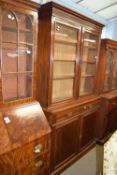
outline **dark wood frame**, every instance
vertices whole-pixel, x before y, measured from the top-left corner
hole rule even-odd
[[[38,33],[37,27],[38,13],[40,6],[39,4],[29,1],[22,0],[20,1],[21,0],[16,0],[15,2],[12,0],[11,1],[7,0],[1,0],[0,3],[1,7],[3,6],[5,8],[11,11],[15,11],[20,12],[27,15],[32,15],[34,20],[33,23],[33,39],[34,47],[33,58],[34,56],[33,65],[33,85],[32,83],[33,91],[33,96],[31,98],[27,98],[14,101],[8,102],[9,103],[4,102],[6,103],[3,102],[2,92],[2,88],[1,79],[0,82],[0,107],[3,107],[5,105],[9,106],[32,101],[36,99],[36,76],[37,78],[36,68],[37,52],[36,53],[37,45],[37,31]]]
[[[114,53],[117,49],[117,42],[109,39],[103,39],[101,40],[101,44],[100,59],[100,81],[101,85],[100,88],[100,92],[101,94],[110,92],[115,90],[117,89],[112,90],[111,85],[112,87],[113,70],[115,69],[113,69],[114,67],[115,53]],[[111,52],[113,55],[112,66],[110,76],[110,86],[108,91],[105,91],[103,90],[104,86],[105,75],[106,67],[106,60],[107,52]]]
[[[94,93],[95,94],[84,96],[85,97],[79,97],[79,85],[80,71],[82,52],[82,47],[81,47],[83,40],[82,42],[83,36],[83,30],[87,30],[96,35],[100,38],[102,27],[103,25],[99,23],[81,15],[73,11],[66,8],[55,3],[51,2],[46,4],[42,6],[40,10],[39,27],[39,34],[38,39],[39,37],[38,57],[37,70],[38,74],[37,93],[37,98],[40,102],[43,107],[50,107],[59,105],[66,105],[70,103],[74,103],[78,99],[82,101],[82,98],[85,100],[96,97],[98,93],[98,89],[96,81],[94,86],[97,87]],[[52,84],[53,64],[53,59],[54,55],[53,51],[54,43],[54,30],[55,20],[56,22],[58,18],[62,23],[72,24],[80,29],[79,33],[80,32],[78,40],[78,49],[76,65],[76,71],[74,87],[73,92],[74,96],[72,98],[58,102],[52,103]],[[99,40],[97,51],[97,52],[99,56],[99,51],[100,39]],[[98,73],[96,70],[96,80],[98,80]],[[44,47],[44,51],[43,53],[43,49]],[[98,69],[98,64],[97,67]]]
[[[98,112],[100,105],[100,96],[98,95],[99,91],[98,82],[99,81],[98,70],[96,73],[97,78],[95,94],[79,98],[79,83],[81,64],[83,37],[83,30],[87,30],[99,37],[99,41],[97,51],[99,56],[100,42],[100,38],[101,32],[103,25],[71,10],[55,3],[51,2],[41,6],[39,18],[39,33],[38,38],[39,42],[38,51],[37,74],[38,72],[37,87],[37,99],[41,104],[52,129],[52,136],[51,159],[51,174],[56,174],[57,175],[83,155],[95,145],[96,133],[97,124]],[[61,101],[60,102],[52,103],[51,98],[52,100],[52,83],[53,67],[54,49],[53,51],[54,45],[54,34],[55,24],[56,20],[58,22],[67,23],[67,25],[71,24],[76,27],[80,29],[80,35],[79,35],[77,48],[78,50],[77,54],[76,69],[76,80],[74,86],[74,97],[70,99]],[[70,143],[66,141],[66,146],[64,145],[61,147],[55,148],[57,143],[62,145],[62,139],[64,139],[64,135],[61,133],[67,133],[65,137],[75,137],[71,135],[72,130],[67,132],[67,126],[69,122],[69,127],[76,131],[75,138],[76,144],[72,153],[70,155],[67,151],[67,157],[61,156],[61,162],[58,161],[56,155],[58,154],[62,155],[62,152],[65,147],[68,149]],[[86,142],[82,148],[82,143],[85,138]],[[89,125],[87,131],[84,129],[87,124]],[[95,127],[93,127],[92,122],[95,123]],[[97,64],[97,70],[99,67],[98,62]],[[92,128],[92,134],[89,128]],[[82,134],[86,136],[82,138]],[[60,163],[55,163],[57,161]],[[86,124],[85,120],[86,118]],[[76,126],[77,124],[78,128]]]

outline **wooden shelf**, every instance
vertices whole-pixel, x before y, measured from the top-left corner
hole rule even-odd
[[[53,102],[55,102],[63,100],[69,99],[73,96],[63,96],[61,97],[53,98]]]
[[[11,41],[4,41],[1,43],[5,44],[9,43],[10,44],[18,44],[17,42]],[[33,46],[33,44],[26,42],[19,42],[19,44],[21,44],[26,45]]]
[[[52,79],[55,80],[59,80],[66,79],[70,79],[74,78],[74,75],[69,75],[67,76],[57,76]]]
[[[19,44],[17,42],[11,41],[4,41],[3,39],[2,43],[5,44]]]
[[[25,74],[25,75],[29,73],[34,73],[31,71],[24,71],[22,72],[2,72],[3,76],[4,75],[17,74]]]
[[[2,26],[2,30],[4,31],[8,31],[15,32],[13,31],[17,32],[16,31],[18,32],[18,28],[15,28],[7,26]]]
[[[92,92],[86,91],[80,91],[79,95],[80,93],[80,96],[82,96],[85,95],[83,96],[87,95],[92,94]]]
[[[22,32],[26,32],[30,33],[33,32],[29,29],[24,28],[20,28],[20,29],[7,26],[3,26],[2,29],[2,30],[14,32],[15,31],[19,32],[17,31]]]
[[[62,62],[76,62],[76,59],[72,60],[62,59],[54,59],[54,61],[59,62],[59,61]]]
[[[81,78],[84,77],[82,78],[89,77],[95,77],[95,75],[87,74],[81,74]]]
[[[90,45],[86,44],[85,44],[82,46],[87,47],[93,49],[97,49],[97,47],[95,46]]]
[[[96,64],[96,61],[94,61],[82,60],[83,63]]]
[[[19,31],[20,32],[25,32],[30,33],[33,32],[29,29],[24,28],[20,28]]]
[[[58,39],[60,38],[55,37],[55,41],[60,43],[73,44],[77,44],[77,40],[70,39],[62,38]]]
[[[19,42],[19,44],[27,45],[32,46],[33,46],[33,44],[26,42]]]

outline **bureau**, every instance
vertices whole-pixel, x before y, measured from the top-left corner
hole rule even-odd
[[[50,169],[50,131],[51,131],[43,112],[38,102],[30,102],[30,103],[16,106],[9,108],[3,108],[0,112],[0,135],[2,136],[0,142],[0,174],[7,175],[36,175],[41,174],[43,175],[46,171],[46,175],[49,175]]]

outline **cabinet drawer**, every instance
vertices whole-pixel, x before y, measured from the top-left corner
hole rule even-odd
[[[56,122],[60,122],[60,121],[69,119],[76,116],[81,116],[82,114],[82,113],[91,111],[92,110],[95,108],[99,108],[99,103],[97,102],[95,103],[90,103],[74,108],[73,108],[69,110],[63,111],[57,114],[56,117]]]
[[[18,166],[17,164],[15,172],[17,175],[38,175],[46,169],[50,169],[48,168],[49,166],[49,160],[48,162],[49,158],[49,154],[47,153],[48,154],[44,154],[40,156],[35,157],[35,158],[30,159],[26,161],[25,162],[25,163]]]
[[[56,120],[58,122],[64,120],[66,120],[76,116],[80,114],[83,110],[83,108],[76,108],[74,109],[73,109],[61,112],[58,114],[57,113]]]
[[[48,150],[49,146],[49,141],[45,138],[44,138],[40,140],[37,140],[29,144],[23,146],[23,147],[16,150],[14,152],[15,161],[18,163],[25,162],[26,160],[40,155],[44,152]]]
[[[117,108],[117,98],[115,98],[109,101],[109,111],[110,111]]]

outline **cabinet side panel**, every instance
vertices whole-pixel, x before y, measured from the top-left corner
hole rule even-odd
[[[48,100],[49,90],[49,81],[50,57],[51,39],[51,18],[47,18],[41,19],[40,17],[39,26],[38,45],[38,52],[37,69],[37,76],[38,74],[37,83],[37,100],[42,104],[40,105],[46,106],[48,103],[47,98]]]

